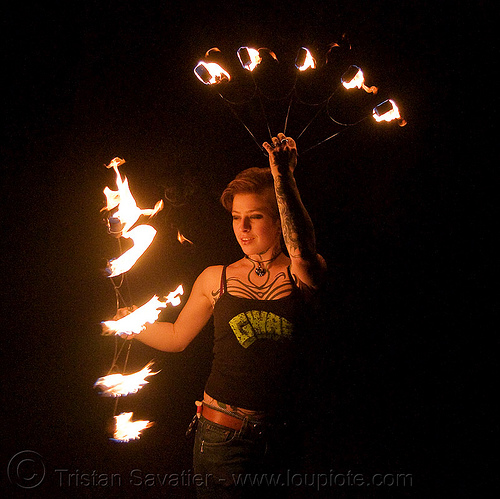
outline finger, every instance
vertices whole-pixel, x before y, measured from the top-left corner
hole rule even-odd
[[[264,142],[262,145],[265,150],[270,154],[272,151],[274,146],[269,144],[268,142]]]
[[[296,147],[295,142],[291,137],[286,137],[284,133],[280,133],[278,134],[279,144],[283,146],[284,146],[288,145],[290,148],[294,148]]]

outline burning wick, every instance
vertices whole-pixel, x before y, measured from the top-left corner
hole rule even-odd
[[[316,66],[316,62],[307,48],[301,46],[296,57],[295,64],[296,68],[300,71],[304,71],[310,68],[315,70]]]
[[[145,420],[131,421],[134,412],[129,412],[127,413],[122,413],[114,417],[115,419],[115,429],[113,437],[111,440],[118,442],[128,442],[131,440],[135,440],[139,439],[143,430],[152,426],[152,422]]]
[[[359,89],[362,88],[368,93],[372,93],[377,94],[378,88],[374,86],[368,87],[364,84],[364,76],[362,71],[358,66],[353,65],[341,76],[341,81],[343,85],[346,89],[357,88]]]
[[[169,294],[163,303],[155,294],[148,302],[131,313],[120,319],[101,322],[103,330],[102,335],[123,335],[140,334],[145,328],[146,323],[154,323],[158,318],[162,308],[165,308],[169,302],[172,306],[178,306],[181,301],[180,296],[184,291],[182,285],[179,285],[177,289]]]
[[[251,72],[254,70],[257,65],[261,63],[262,59],[259,54],[259,51],[255,49],[247,47],[240,47],[237,52],[237,55],[243,68]]]
[[[407,123],[400,115],[399,110],[396,104],[393,100],[390,99],[383,102],[377,106],[373,110],[373,115],[374,119],[378,122],[384,121],[389,122],[396,119],[401,127],[406,125]]]
[[[102,396],[116,397],[125,396],[132,393],[137,393],[148,381],[144,378],[155,375],[160,371],[152,373],[150,368],[153,364],[152,360],[141,370],[135,373],[129,375],[113,374],[102,377],[97,380],[94,386],[100,388]]]
[[[224,70],[221,66],[216,63],[207,63],[200,61],[196,67],[194,68],[194,72],[200,81],[207,85],[212,84],[217,84],[223,81],[229,81],[231,78],[228,72]]]

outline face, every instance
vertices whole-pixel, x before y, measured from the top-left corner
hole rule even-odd
[[[261,194],[249,193],[241,193],[234,196],[232,207],[233,229],[236,237],[244,253],[249,256],[255,256],[260,255],[264,259],[271,258],[274,250],[280,245],[281,229],[279,217],[276,217],[273,207],[273,198],[274,194],[272,191]]]

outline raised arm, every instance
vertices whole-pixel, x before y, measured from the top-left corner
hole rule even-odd
[[[199,275],[194,284],[188,300],[174,323],[166,322],[158,322],[151,324],[147,324],[145,330],[138,334],[135,338],[148,345],[159,350],[173,352],[178,352],[184,350],[187,346],[202,329],[206,324],[211,316],[213,311],[213,294],[216,289],[220,276],[220,269],[217,267],[209,267]]]
[[[316,251],[316,245],[314,227],[310,217],[302,202],[293,173],[297,163],[297,151],[295,141],[281,133],[272,139],[273,145],[266,142],[262,145],[269,154],[269,162],[274,181],[275,189],[280,216],[283,236],[291,261],[291,271],[302,283],[311,288],[317,288],[321,282],[326,269],[325,261]]]

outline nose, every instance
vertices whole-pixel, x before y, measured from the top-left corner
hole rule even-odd
[[[250,230],[251,226],[250,218],[248,217],[243,217],[241,221],[241,229],[246,232]]]

